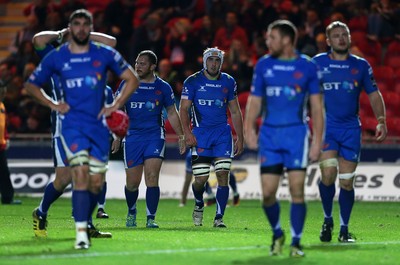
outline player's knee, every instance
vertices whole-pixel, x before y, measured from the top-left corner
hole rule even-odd
[[[210,172],[210,165],[205,163],[199,163],[197,164],[193,164],[192,167],[194,177],[204,177],[209,176]]]
[[[276,202],[276,198],[275,194],[269,193],[265,194],[263,194],[263,205],[267,206],[271,206],[272,205]]]
[[[350,191],[353,190],[354,186],[354,180],[355,172],[351,173],[339,174],[339,180],[340,188]]]
[[[225,171],[229,172],[229,171],[231,167],[231,163],[232,159],[220,159],[222,160],[215,161],[214,165],[215,169],[215,172],[219,173],[217,172]]]
[[[102,174],[106,173],[107,169],[108,169],[107,164],[106,162],[98,161],[100,160],[90,159],[89,162],[89,171],[91,175],[98,174]]]
[[[70,177],[71,176],[67,177],[63,176],[65,177],[56,177],[53,183],[55,189],[60,192],[63,192],[66,187],[72,182],[72,178]]]
[[[88,151],[86,150],[82,150],[76,153],[71,157],[69,157],[69,163],[71,167],[86,165],[90,164],[89,163],[89,158]]]
[[[352,180],[354,178],[355,174],[355,172],[351,172],[353,173],[343,173],[339,174],[339,179],[342,180]]]
[[[331,158],[324,160],[319,163],[319,166],[322,171],[324,168],[335,167],[335,169],[338,165],[338,160],[335,158]]]

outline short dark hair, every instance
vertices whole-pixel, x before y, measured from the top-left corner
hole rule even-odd
[[[152,64],[157,65],[158,60],[156,55],[153,51],[149,50],[144,50],[140,52],[137,57],[143,56],[147,56],[149,60],[151,63]]]
[[[88,20],[89,20],[90,24],[93,24],[93,17],[91,13],[88,10],[84,9],[79,9],[77,10],[76,10],[70,15],[69,19],[69,23],[73,22],[71,21],[77,18],[84,18]]]
[[[277,29],[282,36],[286,36],[289,37],[293,45],[294,43],[295,45],[297,38],[297,30],[293,23],[287,20],[277,20],[273,22],[268,26],[268,31],[270,31],[273,29]]]

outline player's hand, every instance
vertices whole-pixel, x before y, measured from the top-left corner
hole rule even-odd
[[[309,153],[309,162],[312,163],[319,161],[319,160],[321,153],[321,146],[318,144],[316,144],[312,143],[311,146]]]
[[[255,131],[256,130],[252,130],[250,131],[245,131],[245,139],[246,145],[249,149],[253,150],[257,150],[258,148],[258,136]]]
[[[67,103],[63,102],[57,102],[59,103],[55,104],[54,105],[51,109],[60,113],[63,114],[67,113],[70,109],[70,107]]]
[[[386,123],[378,123],[378,125],[376,127],[375,136],[377,141],[381,142],[381,141],[385,140],[385,139],[387,135],[387,128]]]
[[[193,133],[189,132],[191,133],[186,133],[185,136],[185,141],[187,146],[197,146],[197,140],[195,136],[194,137]]]
[[[243,139],[237,139],[235,143],[235,154],[233,155],[237,156],[241,154],[244,150],[244,144]]]
[[[110,105],[112,106],[103,107],[99,114],[97,118],[100,119],[101,119],[103,115],[106,117],[110,116],[112,112],[116,111],[117,109],[118,111],[118,106],[116,105]]]
[[[186,151],[186,147],[185,136],[183,135],[179,135],[178,138],[179,152],[181,155],[185,153]]]
[[[120,148],[121,143],[121,139],[120,139],[117,137],[116,136],[112,143],[111,148],[112,154],[115,154]]]

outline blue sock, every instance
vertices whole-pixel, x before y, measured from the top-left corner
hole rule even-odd
[[[103,186],[99,194],[97,203],[100,205],[104,205],[105,203],[107,188],[107,182],[104,182]]]
[[[39,206],[38,216],[39,215],[46,218],[47,214],[47,213],[52,203],[58,199],[63,193],[64,192],[60,192],[55,189],[54,186],[53,181],[46,186],[43,197]]]
[[[199,190],[195,190],[194,185],[193,183],[192,185],[192,189],[195,199],[195,205],[201,208],[205,207],[204,206],[204,202],[203,195],[205,189],[204,186]]]
[[[232,189],[235,195],[237,192],[237,188],[236,179],[235,175],[231,172],[230,171],[229,184],[229,185]]]
[[[89,198],[90,202],[89,205],[88,218],[88,222],[91,223],[92,223],[92,214],[97,204],[98,199],[99,195],[100,194],[95,194],[91,192],[89,192]]]
[[[86,189],[85,191],[81,190],[73,190],[72,195],[72,208],[73,206],[74,216],[75,222],[87,222],[88,220],[88,214],[90,206],[90,198],[89,193]]]
[[[281,228],[280,219],[280,205],[277,201],[276,203],[270,206],[266,206],[264,205],[262,206],[266,216],[273,230],[274,238],[278,238],[282,236],[283,234],[283,232]]]
[[[216,202],[217,206],[215,219],[219,219],[223,217],[225,211],[229,196],[229,187],[227,186],[219,186],[217,187],[216,198]]]
[[[160,197],[160,189],[157,185],[157,187],[147,187],[146,192],[146,199],[147,215],[147,219],[153,219],[154,221]]]
[[[291,203],[290,215],[291,225],[292,237],[292,241],[291,246],[297,245],[296,246],[300,244],[300,241],[302,234],[305,221],[306,213],[306,204],[304,203]]]
[[[333,201],[335,194],[335,184],[333,184],[329,186],[324,185],[322,182],[319,182],[319,190],[322,204],[325,218],[325,222],[328,222],[333,223],[332,213],[333,205]]]
[[[125,189],[125,196],[129,214],[133,214],[132,215],[137,213],[136,207],[136,203],[138,198],[139,190],[131,191],[127,190],[126,186]]]
[[[340,189],[339,197],[338,202],[339,200],[340,212],[340,222],[341,226],[340,231],[342,233],[347,233],[348,231],[348,226],[351,213],[354,204],[355,194],[354,189],[350,191],[344,189]]]

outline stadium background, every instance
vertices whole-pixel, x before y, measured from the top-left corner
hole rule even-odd
[[[223,47],[227,52],[224,69],[237,78],[239,89],[239,99],[243,113],[249,88],[252,68],[258,57],[267,52],[262,37],[267,24],[277,18],[288,18],[298,26],[300,35],[299,50],[311,56],[327,47],[321,47],[320,33],[331,20],[341,20],[347,23],[351,30],[353,43],[352,52],[366,58],[370,63],[387,106],[389,137],[384,143],[378,144],[373,141],[371,134],[376,124],[365,93],[360,99],[360,114],[363,124],[363,148],[355,185],[359,200],[381,200],[400,201],[400,157],[400,44],[399,25],[400,11],[398,1],[377,1],[389,3],[387,7],[381,5],[381,14],[375,1],[334,0],[330,1],[289,1],[285,0],[267,1],[228,1],[151,1],[147,0],[125,1],[120,5],[113,3],[117,1],[73,1],[71,6],[65,1],[10,1],[0,0],[0,77],[8,82],[8,93],[5,103],[7,108],[11,145],[8,151],[9,164],[16,193],[22,195],[40,195],[48,182],[54,175],[51,158],[51,142],[49,127],[48,111],[39,106],[24,94],[23,81],[38,62],[29,43],[34,33],[44,29],[60,29],[65,25],[62,19],[75,7],[82,4],[95,14],[95,30],[115,35],[112,26],[118,26],[124,34],[117,35],[119,49],[131,64],[139,49],[154,48],[162,62],[171,67],[171,71],[164,73],[160,66],[158,72],[170,82],[178,97],[182,82],[187,75],[201,68],[201,64],[193,54],[201,55],[202,46],[196,50],[188,48],[194,43],[187,40],[193,39],[205,45],[216,44]],[[176,139],[167,125],[168,146],[160,184],[163,198],[178,198],[184,177],[184,158],[177,153]],[[255,153],[248,150],[234,162],[234,170],[238,170],[238,175],[247,176],[237,185],[243,198],[259,198],[259,180]],[[124,179],[120,153],[113,157],[107,177],[109,185],[108,196],[112,198],[123,198]],[[217,34],[217,30],[226,27],[225,15],[235,13],[239,26],[245,31],[247,42],[242,42],[240,37],[225,38],[217,42],[217,36],[223,36],[223,31]],[[310,167],[307,188],[308,199],[318,199],[316,185],[320,173],[315,165]],[[142,31],[162,34],[158,41],[147,41],[140,47]],[[109,9],[124,12],[121,20],[106,21]],[[204,20],[207,15],[212,22],[212,29],[208,28]],[[110,83],[115,88],[118,82],[110,76]],[[282,190],[280,198],[288,198],[286,193]],[[228,43],[222,41],[228,39],[232,41]],[[284,179],[280,187],[285,186]]]

